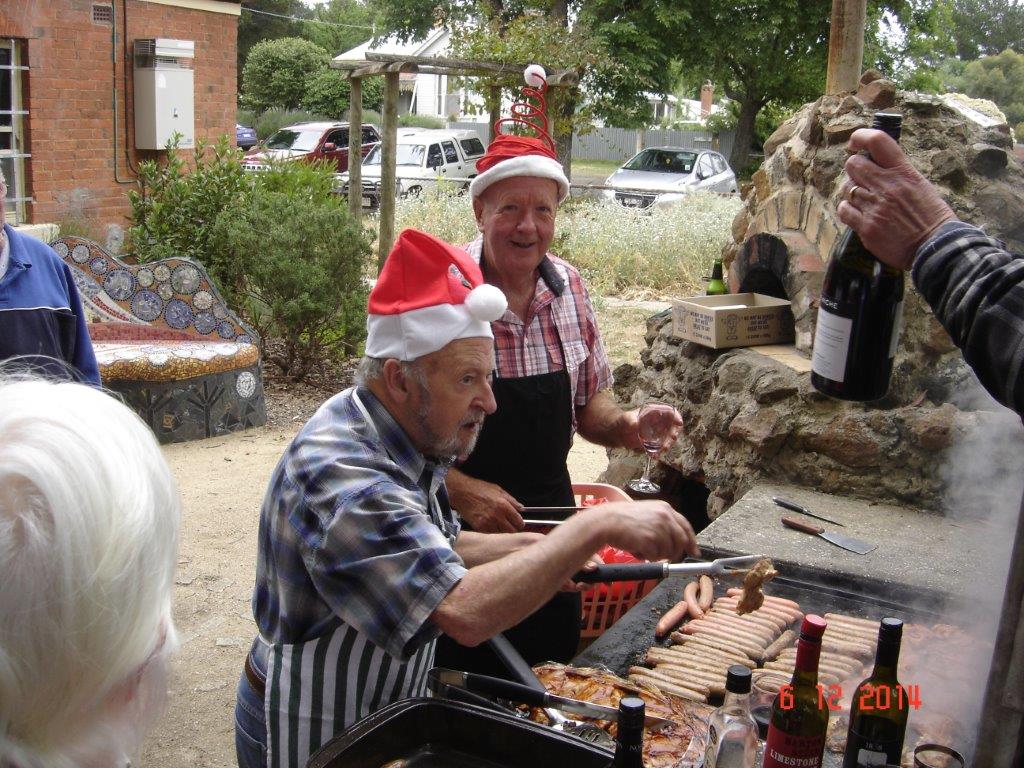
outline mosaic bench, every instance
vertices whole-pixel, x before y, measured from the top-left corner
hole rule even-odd
[[[90,240],[68,236],[51,243],[54,250],[69,264],[90,323],[89,327],[104,387],[117,392],[146,421],[161,442],[168,443],[209,437],[267,423],[257,334],[229,309],[200,265],[182,257],[135,265],[124,263]]]

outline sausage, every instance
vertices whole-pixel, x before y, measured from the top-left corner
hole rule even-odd
[[[847,674],[860,671],[864,668],[862,662],[856,659],[850,657],[822,651],[820,655],[820,663],[825,663],[847,670]],[[796,652],[795,648],[787,648],[781,652],[778,658],[784,660],[795,658]]]
[[[759,612],[755,611],[741,616],[735,610],[735,604],[729,606],[720,604],[716,602],[712,610],[729,613],[741,618],[755,618],[770,623],[779,632],[783,631],[790,626],[791,622],[783,617]]]
[[[852,656],[859,659],[868,659],[874,656],[874,650],[864,644],[839,640],[832,637],[822,637],[822,650],[848,656]]]
[[[873,631],[865,630],[859,627],[838,622],[830,622],[827,627],[837,633],[859,638],[868,643],[875,644],[877,641],[878,631]]]
[[[824,637],[863,646],[869,647],[873,652],[877,643],[876,639],[869,639],[865,636],[849,632],[846,629],[829,626],[825,632]]]
[[[691,673],[696,677],[706,678],[704,682],[715,681],[722,683],[726,680],[727,668],[722,666],[703,665],[698,662],[685,663],[679,663],[664,661],[655,662],[655,668],[664,667],[674,669],[678,671]]]
[[[794,619],[790,614],[780,612],[772,608],[763,607],[744,615],[753,615],[770,619],[776,623],[781,630],[787,628],[793,623]],[[733,598],[720,598],[715,602],[715,606],[719,606],[735,612],[739,602]]]
[[[717,674],[685,669],[676,668],[669,665],[658,665],[653,671],[663,673],[666,677],[676,678],[685,683],[690,682],[708,687],[709,695],[725,695],[725,673]]]
[[[765,644],[737,637],[720,628],[711,626],[701,621],[693,621],[683,627],[683,633],[688,634],[705,634],[716,639],[720,644],[724,644],[746,653],[751,659],[760,660],[763,656]]]
[[[761,613],[767,615],[773,615],[785,620],[788,624],[803,618],[802,612],[779,606],[765,603],[756,610]],[[738,598],[728,597],[719,599],[723,601],[723,605],[727,605],[735,609],[739,604]]]
[[[665,680],[660,679],[644,674],[638,674],[634,673],[629,675],[629,680],[636,684],[651,686],[663,693],[670,694],[685,699],[702,703],[706,703],[707,697],[688,689],[673,685]]]
[[[649,652],[645,658],[646,663],[656,665],[665,664],[702,671],[706,673],[720,674],[723,678],[731,663],[724,659],[708,659],[704,657],[692,657],[686,658]]]
[[[701,610],[706,612],[711,607],[714,597],[714,583],[710,576],[702,575],[699,579],[698,604]]]
[[[780,607],[796,612],[800,612],[800,607],[798,603],[792,600],[770,595],[765,595],[764,599],[766,603],[776,604]],[[727,589],[727,596],[739,598],[744,591],[740,588],[734,588]]]
[[[765,653],[765,659],[769,660],[773,660],[779,656],[788,646],[795,641],[796,636],[793,630],[786,630],[779,638],[766,648]]]
[[[724,607],[718,606],[711,609],[708,613],[709,616],[714,615],[722,615],[733,618],[739,619],[745,623],[763,628],[774,634],[779,633],[779,628],[777,624],[769,619],[762,616],[756,616],[754,613],[741,615]]]
[[[637,674],[656,678],[668,679],[668,681],[679,687],[688,689],[693,692],[706,697],[708,694],[708,687],[699,683],[684,680],[679,677],[671,677],[664,672],[659,672],[644,667],[634,666],[629,669],[629,675]]]
[[[665,650],[684,655],[701,654],[719,656],[735,664],[742,664],[753,670],[757,665],[745,654],[741,651],[717,645],[712,638],[703,635],[697,636],[680,635],[687,640],[680,645],[672,646]]]
[[[767,663],[764,668],[792,676],[794,669],[793,664],[789,664],[779,661]],[[819,671],[818,676],[818,681],[823,684],[828,685],[835,685],[839,683],[841,678],[832,672]]]
[[[684,598],[669,609],[661,618],[658,622],[655,629],[655,636],[659,638],[668,633],[685,619],[689,608],[689,602]]]
[[[704,613],[698,602],[698,596],[699,582],[695,581],[691,581],[684,586],[683,599],[687,603],[689,616],[693,619],[698,619],[702,618]]]
[[[843,614],[833,613],[826,613],[823,618],[828,622],[835,620],[835,621],[862,626],[864,628],[871,631],[878,632],[880,626],[880,622],[875,620],[869,620]]]
[[[716,624],[720,624],[724,627],[734,628],[739,633],[746,634],[762,640],[767,644],[773,642],[776,637],[777,633],[760,627],[743,622],[739,617],[731,617],[721,614],[709,614],[702,620]]]

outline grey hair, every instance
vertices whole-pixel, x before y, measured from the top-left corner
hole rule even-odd
[[[355,374],[355,383],[360,386],[365,386],[370,382],[382,378],[384,365],[388,358],[376,358],[364,356],[361,360]],[[403,373],[416,381],[423,387],[427,387],[427,380],[426,375],[418,360],[411,361],[399,361]]]

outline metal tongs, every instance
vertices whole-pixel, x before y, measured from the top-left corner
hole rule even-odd
[[[476,674],[435,667],[428,672],[428,686],[433,692],[446,686],[464,689],[476,694],[499,697],[506,700],[523,703],[541,708],[552,709],[593,718],[613,721],[617,720],[618,713],[617,709],[557,695],[507,680]],[[674,723],[670,720],[647,714],[644,727],[657,731]]]
[[[655,579],[660,580],[670,576],[687,575],[715,575],[723,573],[728,569],[751,565],[762,559],[763,555],[745,555],[717,559],[712,561],[677,563],[658,562],[597,565],[594,569],[577,572],[571,579],[576,582],[587,583],[606,583],[610,582]]]

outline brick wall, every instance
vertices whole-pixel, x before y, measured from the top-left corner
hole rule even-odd
[[[104,232],[109,225],[127,226],[128,190],[134,189],[139,160],[159,158],[163,152],[133,150],[134,118],[132,111],[132,50],[135,39],[160,37],[195,41],[194,80],[195,136],[212,142],[223,133],[234,139],[236,100],[236,57],[237,15],[133,0],[113,0],[116,40],[112,42],[112,26],[92,23],[92,0],[3,0],[0,9],[0,37],[20,38],[26,43],[28,71],[24,79],[31,158],[27,165],[28,192],[34,199],[28,210],[29,222],[60,222],[76,218]],[[237,9],[238,3],[212,1],[209,5]],[[112,106],[116,95],[117,119]],[[112,0],[97,0],[107,6]]]

